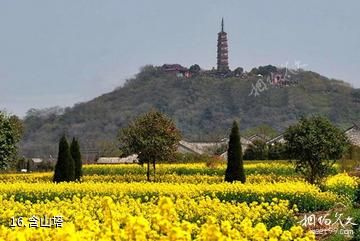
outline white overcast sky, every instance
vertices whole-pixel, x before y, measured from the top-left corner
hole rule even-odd
[[[183,1],[160,0],[146,1],[128,0],[65,0],[59,1],[37,0],[30,1],[10,0],[0,0],[0,108],[22,116],[31,108],[41,108],[53,106],[71,106],[76,103],[86,101],[122,85],[126,79],[137,73],[140,67],[149,64],[178,63],[188,66],[197,62],[202,68],[210,68],[216,65],[216,41],[222,16],[225,20],[225,29],[228,33],[230,68],[241,66],[248,70],[255,66],[271,64],[276,65],[284,65],[287,61],[291,67],[298,60],[309,69],[330,77],[344,80],[359,88],[360,52],[360,1],[355,0],[341,1],[311,0],[293,1],[279,0],[267,1],[211,0]]]

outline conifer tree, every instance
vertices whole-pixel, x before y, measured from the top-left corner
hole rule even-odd
[[[80,179],[82,175],[82,160],[81,156],[80,147],[78,141],[74,138],[73,137],[72,142],[70,148],[71,155],[74,161],[75,165],[75,180],[80,181]]]
[[[56,182],[71,181],[75,181],[75,165],[74,161],[71,156],[69,146],[65,136],[62,136],[59,142],[59,146],[58,157],[57,162],[55,166],[55,171],[53,181]]]
[[[227,167],[225,175],[225,181],[230,182],[236,181],[240,181],[245,184],[246,179],[243,165],[242,154],[242,150],[241,146],[239,129],[238,125],[236,121],[235,122],[234,120],[229,139],[229,143],[227,155]]]

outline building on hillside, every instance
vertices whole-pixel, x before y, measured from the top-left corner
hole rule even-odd
[[[254,134],[246,138],[251,142],[254,142],[255,140],[264,142],[266,143],[270,138],[268,136],[261,134]]]
[[[354,122],[352,126],[346,130],[344,132],[350,141],[350,143],[356,146],[360,146],[360,122]],[[283,144],[287,141],[284,138],[284,134],[281,134],[267,141],[266,144],[270,145],[274,145],[275,143],[279,143]]]
[[[282,134],[279,135],[271,139],[266,142],[267,145],[275,145],[277,143],[284,144],[285,142],[284,135]]]
[[[119,157],[100,157],[97,161],[96,163],[101,164],[127,164],[138,163],[138,155],[134,154],[123,158]]]
[[[360,148],[360,123],[358,120],[357,122],[353,122],[353,126],[346,130],[345,133],[349,140],[352,145],[359,146]]]
[[[38,170],[40,166],[44,163],[45,163],[44,159],[40,158],[32,158],[27,160],[26,166],[25,168],[30,170],[26,170],[29,172],[30,171],[34,171]]]
[[[249,140],[249,139],[245,137],[241,137],[240,140],[243,154],[249,146],[249,145],[253,143]],[[223,159],[227,160],[227,151],[224,152],[224,153],[220,155]],[[227,144],[229,140],[227,138],[226,140]]]
[[[227,34],[224,30],[224,21],[222,18],[221,26],[221,30],[218,34],[217,47],[217,72],[221,73],[225,73],[229,72],[228,52],[228,45],[227,38]]]
[[[31,162],[32,160],[33,164],[37,165],[35,164],[39,164],[43,162],[43,159],[39,158],[31,158]]]
[[[164,72],[172,74],[179,78],[190,78],[191,76],[191,72],[186,68],[179,64],[164,64],[161,68]]]
[[[250,144],[252,144],[252,141],[245,137],[241,137],[240,141],[242,146],[242,150],[243,152],[247,149]]]
[[[17,164],[17,168],[22,172],[25,172],[38,171],[40,166],[44,164],[45,164],[46,160],[45,162],[44,159],[40,158],[35,158],[25,159],[26,158],[19,160]]]
[[[189,142],[184,141],[180,141],[178,146],[177,151],[179,153],[185,154],[189,153],[194,154],[201,154],[198,151],[193,149],[188,143]]]
[[[87,164],[92,163],[94,163],[99,159],[100,155],[100,151],[96,149],[98,148],[95,148],[91,149],[83,149],[81,152],[83,160],[83,162]]]
[[[207,154],[212,155],[216,150],[217,149],[227,144],[227,140],[225,139],[218,142],[190,142],[183,140],[180,141],[178,147],[178,152],[181,153],[190,153],[202,155],[203,154]]]
[[[276,73],[271,72],[270,75],[271,84],[274,85],[281,85],[286,82],[286,79],[284,74],[280,72],[276,72]]]

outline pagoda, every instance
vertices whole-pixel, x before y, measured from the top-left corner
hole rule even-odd
[[[218,33],[217,52],[217,71],[221,73],[225,73],[229,71],[228,58],[228,51],[227,34],[228,33],[224,32],[224,21],[222,17],[221,26],[221,32]]]

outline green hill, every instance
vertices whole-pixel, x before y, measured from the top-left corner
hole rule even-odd
[[[208,140],[223,137],[227,134],[233,120],[238,118],[241,130],[266,124],[281,132],[303,114],[323,114],[343,128],[348,127],[352,121],[360,119],[360,89],[355,89],[345,82],[329,79],[316,73],[308,71],[300,71],[296,73],[296,85],[281,87],[269,85],[258,96],[250,95],[253,86],[260,77],[253,71],[241,77],[232,77],[222,78],[208,72],[199,74],[190,78],[180,78],[151,66],[147,66],[142,69],[136,77],[127,81],[124,86],[85,103],[80,103],[64,110],[55,109],[39,110],[30,110],[25,118],[25,134],[21,146],[22,153],[27,156],[43,156],[56,155],[57,142],[61,134],[66,133],[79,138],[83,149],[98,149],[103,143],[114,142],[119,128],[126,126],[129,121],[152,108],[156,108],[173,118],[182,132],[185,139],[194,140]]]

